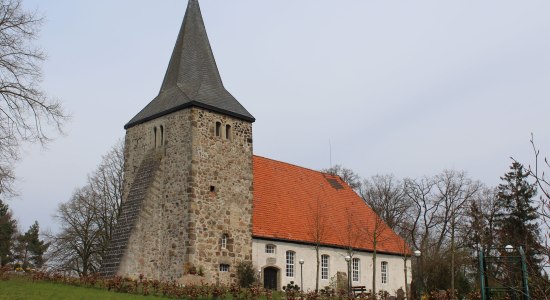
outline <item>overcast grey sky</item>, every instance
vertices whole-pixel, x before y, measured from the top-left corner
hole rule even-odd
[[[470,177],[495,186],[511,164],[510,155],[528,164],[533,158],[529,142],[531,131],[544,154],[550,157],[550,1],[471,1],[263,0],[200,0],[201,6],[210,40],[225,86],[258,120],[254,124],[254,154],[314,169],[329,168],[329,140],[332,145],[332,163],[352,168],[364,177],[391,172],[401,178],[435,174],[445,169],[466,170]],[[36,146],[27,146],[17,168],[19,197],[8,202],[24,230],[36,219],[45,227],[55,229],[52,217],[59,203],[67,201],[75,188],[84,184],[87,176],[113,144],[124,135],[123,126],[158,93],[187,4],[185,0],[144,1],[140,0],[95,1],[53,0],[24,0],[25,6],[46,16],[39,44],[50,56],[44,67],[44,91],[62,100],[73,119],[66,127],[66,136],[58,138],[45,151]]]

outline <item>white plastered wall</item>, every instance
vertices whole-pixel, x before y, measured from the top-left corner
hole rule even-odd
[[[258,272],[261,270],[263,277],[263,269],[267,267],[275,267],[279,269],[278,290],[292,281],[299,286],[301,282],[299,260],[304,259],[303,270],[303,287],[305,291],[311,290],[315,290],[316,270],[316,253],[313,245],[309,245],[286,242],[265,240],[255,238],[253,241],[253,263]],[[376,290],[387,290],[392,296],[400,288],[405,289],[405,283],[404,264],[403,257],[399,255],[377,254]],[[330,284],[332,276],[336,281],[336,272],[342,272],[347,273],[347,264],[345,258],[348,253],[345,249],[334,248],[330,247],[322,247],[319,254],[329,255],[329,279],[320,279],[319,286],[320,289]],[[360,264],[359,281],[353,281],[352,286],[366,286],[367,291],[372,289],[372,252],[361,252],[355,251],[352,257],[360,259]],[[286,277],[286,251],[295,251],[295,268],[294,277]],[[388,261],[388,279],[386,284],[382,284],[381,279],[381,261]],[[267,244],[276,245],[275,254],[269,254],[264,251]],[[411,266],[410,258],[407,262],[407,279],[409,285],[411,280]]]

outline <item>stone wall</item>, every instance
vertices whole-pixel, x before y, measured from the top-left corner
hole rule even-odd
[[[118,275],[134,277],[144,274],[147,278],[165,280],[181,279],[192,267],[205,273],[205,280],[213,283],[233,282],[235,278],[236,265],[243,260],[251,260],[252,246],[252,128],[251,123],[198,108],[192,108],[179,111],[127,129],[125,156],[125,177],[123,201],[127,201],[131,188],[140,177],[139,168],[148,154],[153,151],[160,165],[142,203],[138,219],[133,229],[118,271]],[[220,263],[230,265],[229,272],[219,272]],[[221,240],[224,233],[228,238],[226,248],[222,249]],[[216,136],[216,123],[219,123],[220,135]]]
[[[233,281],[237,264],[244,260],[251,260],[252,250],[252,212],[253,190],[252,133],[252,124],[241,120],[200,109],[192,109],[193,143],[193,161],[191,175],[191,180],[193,184],[190,189],[190,219],[189,228],[190,238],[187,244],[187,253],[189,257],[189,262],[198,268],[202,267],[205,272],[206,278],[212,278],[217,282],[221,283]],[[219,272],[219,264],[226,264],[230,265],[229,272]],[[225,233],[229,239],[225,250],[221,244],[221,239]],[[221,125],[220,135],[216,137],[216,122]],[[230,125],[229,136],[225,127]]]
[[[161,161],[159,169],[156,173],[153,183],[141,208],[138,220],[135,225],[117,274],[124,276],[136,277],[143,273],[149,279],[172,280],[180,278],[183,274],[183,266],[185,262],[185,251],[184,246],[187,235],[185,225],[188,220],[188,200],[187,189],[191,166],[191,110],[183,110],[130,128],[126,132],[125,165],[125,179],[123,195],[123,202],[128,198],[128,193],[135,181],[141,163],[149,151],[154,151],[157,159]]]

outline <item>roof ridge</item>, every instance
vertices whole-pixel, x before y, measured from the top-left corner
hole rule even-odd
[[[311,168],[300,166],[295,164],[282,161],[266,157],[259,155],[254,154],[253,156],[256,157],[265,159],[276,162],[291,166],[295,167],[309,171],[322,174],[324,175],[328,175],[341,178],[340,177],[340,176],[333,174],[328,173],[317,170],[315,170]]]

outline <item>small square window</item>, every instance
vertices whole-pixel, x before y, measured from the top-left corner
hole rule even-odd
[[[220,264],[219,267],[219,271],[222,272],[229,272],[229,264]]]
[[[276,253],[275,252],[275,248],[276,249],[275,245],[271,244],[267,244],[265,247],[265,253],[272,254]]]

